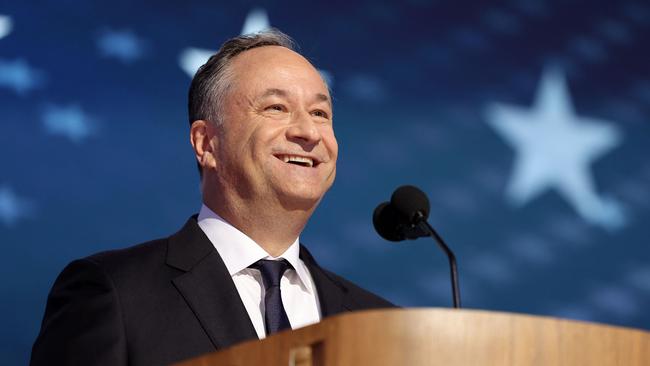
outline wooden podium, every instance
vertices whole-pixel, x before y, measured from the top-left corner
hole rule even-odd
[[[422,308],[403,310],[383,310],[349,313],[326,319],[318,324],[296,330],[282,332],[260,341],[245,342],[216,353],[206,355],[177,364],[184,366],[206,366],[211,365],[240,366],[247,365],[283,366],[436,365],[478,366],[483,365],[507,366],[548,365],[597,365],[650,366],[650,333],[639,330],[582,322],[543,317],[482,311]]]

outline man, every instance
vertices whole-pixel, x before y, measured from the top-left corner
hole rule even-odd
[[[190,218],[181,230],[169,237],[122,250],[101,253],[73,262],[65,268],[56,281],[49,296],[41,331],[33,347],[31,365],[77,364],[90,365],[150,365],[167,364],[217,350],[241,341],[258,338],[283,329],[300,327],[341,312],[371,308],[390,307],[390,303],[321,268],[304,247],[300,246],[298,238],[315,208],[334,181],[338,149],[332,126],[332,101],[327,87],[317,71],[305,58],[293,51],[290,39],[278,30],[230,39],[195,75],[189,93],[190,138],[201,173],[202,206],[199,215]]]

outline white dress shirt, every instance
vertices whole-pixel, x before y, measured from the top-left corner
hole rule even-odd
[[[281,279],[280,286],[282,301],[292,328],[294,329],[312,324],[320,321],[320,307],[315,285],[306,265],[299,257],[299,238],[282,254],[278,257],[273,257],[248,236],[231,225],[203,204],[198,217],[198,224],[217,250],[230,274],[241,299],[260,339],[266,336],[264,321],[264,296],[265,292],[260,271],[248,267],[259,260],[264,259],[278,260],[283,257],[294,267],[285,272]]]

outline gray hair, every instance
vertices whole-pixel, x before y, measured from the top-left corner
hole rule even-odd
[[[231,60],[240,53],[254,48],[266,46],[281,46],[296,51],[295,43],[289,36],[276,29],[270,29],[262,32],[237,36],[226,41],[218,51],[205,64],[201,66],[193,77],[189,91],[188,103],[189,121],[190,125],[196,120],[207,120],[217,124],[222,122],[221,117],[225,96],[232,83],[232,73],[229,67]]]

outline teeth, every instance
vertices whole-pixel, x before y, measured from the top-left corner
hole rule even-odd
[[[283,154],[282,159],[285,163],[297,163],[300,165],[308,166],[309,167],[313,167],[313,160],[310,158],[298,156],[284,155]]]

